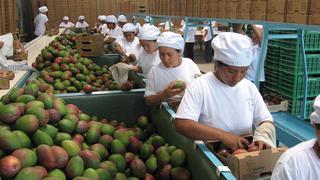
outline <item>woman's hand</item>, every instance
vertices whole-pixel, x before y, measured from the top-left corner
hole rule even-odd
[[[243,148],[249,145],[249,144],[248,140],[240,136],[234,135],[230,133],[225,132],[225,134],[224,132],[221,138],[222,143],[226,145],[228,147],[232,149],[233,151],[239,149],[239,148]]]
[[[175,82],[171,82],[167,88],[163,90],[164,96],[165,98],[169,98],[181,93],[181,91],[182,93],[184,89],[178,88],[174,88],[175,84]]]

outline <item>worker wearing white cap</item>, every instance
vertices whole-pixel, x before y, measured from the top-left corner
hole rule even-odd
[[[141,28],[141,29],[138,36],[141,47],[139,51],[137,61],[137,65],[130,69],[136,72],[143,73],[145,77],[148,77],[148,74],[152,67],[153,67],[160,63],[159,50],[158,52],[157,42],[156,42],[160,35],[160,32],[158,28],[154,26],[148,26]]]
[[[35,17],[34,22],[35,26],[35,30],[34,34],[37,36],[44,35],[46,30],[46,23],[48,22],[48,18],[46,14],[48,12],[48,8],[46,6],[42,6],[37,10],[39,10],[39,14]]]
[[[62,20],[64,20],[60,23],[59,27],[62,28],[70,28],[76,26],[71,22],[69,21],[69,17],[68,16],[64,16]]]
[[[133,16],[131,20],[132,24],[134,24],[136,27],[136,34],[137,36],[139,32],[141,28],[141,27],[140,23],[137,21],[137,17],[135,16]]]
[[[236,33],[226,32],[218,35],[212,42],[212,46],[214,50],[215,68],[214,72],[209,72],[195,80],[186,90],[185,94],[177,111],[174,125],[177,131],[186,136],[193,139],[210,140],[219,140],[228,147],[234,150],[244,147],[243,143],[250,146],[257,145],[259,149],[275,147],[275,130],[272,117],[255,85],[251,82],[244,78],[247,70],[252,61],[251,48],[250,40],[246,36]],[[240,136],[244,135],[253,134],[253,125],[256,129],[253,136],[253,143],[249,145],[249,142],[244,138]]]
[[[125,15],[119,15],[118,19],[118,23],[119,27],[123,28],[123,26],[127,23],[127,19]]]
[[[89,28],[89,24],[85,21],[85,17],[82,15],[81,14],[78,18],[78,20],[76,24],[76,28],[83,28],[84,29]]]
[[[184,57],[187,57],[193,60],[194,58],[193,52],[193,48],[195,43],[195,36],[197,31],[197,27],[193,26],[190,26],[193,24],[189,23],[188,30],[185,35],[186,35],[185,42],[185,46]],[[186,28],[187,24],[185,22],[183,26],[182,25],[181,31],[185,33]]]
[[[184,41],[181,35],[171,32],[163,32],[157,40],[159,51],[160,58],[161,62],[150,70],[148,76],[145,94],[145,99],[147,104],[152,105],[157,105],[165,101],[171,102],[177,100],[181,99],[184,89],[183,87],[175,87],[175,81],[179,80],[184,82],[187,85],[191,83],[195,78],[201,74],[198,67],[191,59],[187,58],[182,58],[181,54],[184,48]]]
[[[116,39],[120,38],[123,34],[122,29],[118,26],[116,25],[117,21],[116,17],[113,15],[108,15],[106,18],[107,28],[104,33],[106,37],[105,38],[105,43],[109,44],[114,42]]]
[[[313,106],[315,110],[310,116],[310,120],[312,125],[315,129],[316,134],[316,138],[300,143],[284,152],[279,159],[273,170],[271,180],[295,180],[299,179],[300,180],[304,180],[319,179],[320,175],[320,110],[320,95],[318,95],[314,102]]]
[[[255,78],[257,74],[258,64],[259,66],[260,58],[259,60],[261,49],[261,45],[263,33],[263,26],[259,25],[252,24],[251,26],[252,28],[252,43],[253,45],[252,49],[253,57],[253,61],[250,66],[247,73],[246,78],[250,80],[251,81],[255,81]],[[264,66],[261,72],[260,81],[260,82],[264,82],[265,80],[265,75]]]
[[[129,62],[135,62],[138,57],[139,50],[141,47],[139,43],[139,39],[135,36],[136,27],[131,23],[128,23],[123,26],[123,36],[119,37],[115,42],[116,50],[119,54],[124,55],[125,59],[123,60],[128,63]]]
[[[143,23],[142,27],[145,26],[150,26],[152,21],[152,17],[148,16],[147,15],[144,19],[144,25]]]
[[[107,19],[105,15],[99,15],[98,17],[98,21],[99,21],[96,25],[97,31],[102,34],[104,33],[104,32],[107,28],[106,19]]]

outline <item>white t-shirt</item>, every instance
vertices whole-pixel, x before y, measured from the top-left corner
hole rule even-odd
[[[155,95],[169,86],[170,83],[177,80],[181,80],[185,82],[186,84],[187,85],[191,83],[195,78],[201,74],[199,69],[198,67],[191,59],[187,58],[182,58],[182,62],[178,67],[172,68],[166,68],[161,61],[157,66],[155,66],[151,69],[148,75],[147,83],[145,92],[145,96]]]
[[[255,76],[258,68],[259,62],[259,58],[261,50],[261,49],[258,44],[254,45],[253,44],[252,50],[253,56],[253,60],[249,67],[249,68],[247,72],[246,77],[248,80],[253,81],[255,80]],[[264,67],[261,73],[260,80],[261,82],[265,81],[265,74]]]
[[[320,179],[320,160],[319,158],[313,149],[314,144],[316,143],[316,139],[312,139],[305,142],[299,144],[289,149],[281,155],[273,171],[271,179],[274,180],[315,180]]]
[[[118,26],[117,25],[114,29],[110,29],[106,28],[104,34],[107,36],[109,36],[116,39],[121,38],[119,37],[123,35],[122,28],[121,28]]]
[[[212,38],[211,28],[210,28],[207,26],[205,26],[202,31],[202,32],[204,36],[205,31],[207,31],[207,33],[205,37],[204,38],[204,42],[210,41]]]
[[[159,55],[159,51],[158,50],[151,54],[147,53],[144,49],[145,48],[140,48],[139,53],[139,58],[137,59],[137,63],[139,67],[141,67],[143,73],[145,77],[148,77],[148,74],[151,69],[151,68],[155,66],[161,62]]]
[[[68,21],[67,23],[63,22],[60,23],[59,27],[62,28],[70,28],[75,26],[72,22]]]
[[[230,133],[237,135],[241,135],[252,134],[252,125],[256,127],[262,122],[266,120],[273,120],[271,115],[266,106],[258,90],[254,84],[246,79],[241,80],[236,86],[231,87],[223,83],[219,80],[216,77],[212,72],[209,72],[198,78],[190,85],[187,88],[183,98],[176,114],[176,118],[187,119],[193,120],[199,122],[208,126],[218,128]]]
[[[197,27],[188,26],[188,32],[187,34],[186,41],[184,42],[189,43],[194,43],[195,41],[195,37],[197,29]],[[186,28],[185,23],[181,29],[182,32],[184,32],[185,28]]]
[[[38,36],[43,35],[45,34],[46,28],[45,24],[48,20],[48,17],[44,14],[40,13],[35,17],[34,22],[35,26],[35,30],[34,34]]]
[[[78,21],[76,24],[76,28],[85,28],[89,27],[89,25],[85,20],[83,23]]]
[[[116,44],[117,42],[122,48],[126,55],[134,54],[138,60],[139,55],[139,51],[141,47],[139,41],[139,40],[136,36],[133,41],[134,42],[129,42],[124,38],[126,37],[122,36],[116,40]]]
[[[108,29],[107,24],[103,24],[99,26],[99,29],[101,34],[105,35],[106,30]]]

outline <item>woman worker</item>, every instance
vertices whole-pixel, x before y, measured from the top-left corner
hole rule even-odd
[[[272,117],[265,104],[258,90],[254,84],[248,80],[244,78],[249,67],[252,61],[252,55],[251,51],[252,47],[250,40],[244,35],[230,32],[226,32],[218,35],[212,42],[212,46],[214,50],[215,67],[215,71],[209,72],[195,80],[192,84],[188,86],[177,112],[174,124],[177,131],[186,136],[193,139],[210,140],[218,140],[233,150],[245,147],[245,145],[253,146],[255,144],[261,149],[266,148],[275,147],[275,129]],[[253,143],[249,145],[249,141],[241,136],[253,133],[253,125],[256,128],[253,137]]]
[[[145,94],[145,99],[147,104],[152,105],[157,105],[164,101],[169,101],[175,99],[174,95],[178,95],[184,91],[184,88],[176,88],[174,81],[181,80],[187,85],[191,83],[195,78],[201,74],[198,67],[191,59],[187,58],[182,58],[182,53],[184,46],[184,41],[181,35],[171,32],[163,32],[157,40],[161,62],[150,70],[148,76]]]
[[[64,20],[60,23],[59,28],[70,28],[75,26],[70,20],[69,22],[69,17],[68,16],[64,16],[62,20]]]
[[[44,35],[46,30],[46,23],[48,22],[48,18],[46,14],[48,12],[48,8],[46,6],[42,6],[37,10],[39,10],[39,14],[35,17],[34,22],[35,26],[35,30],[34,34],[37,36]]]
[[[141,47],[139,43],[139,39],[135,36],[136,28],[132,23],[128,23],[124,25],[122,29],[123,31],[123,36],[119,37],[115,42],[115,48],[117,52],[125,57],[125,62],[135,62],[138,57],[138,54]]]
[[[136,72],[143,73],[145,77],[148,77],[148,74],[152,67],[153,67],[160,63],[159,50],[158,52],[157,42],[156,42],[160,35],[160,32],[158,28],[152,25],[153,26],[146,26],[140,29],[139,35],[138,36],[140,44],[143,48],[140,48],[136,66],[132,67],[131,71],[132,70]]]

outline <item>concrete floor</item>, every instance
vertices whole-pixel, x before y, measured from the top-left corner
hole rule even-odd
[[[208,72],[213,70],[214,66],[213,62],[212,61],[209,63],[205,61],[204,46],[203,44],[201,47],[200,43],[196,43],[194,46],[194,62],[198,65],[199,69],[203,72]]]

